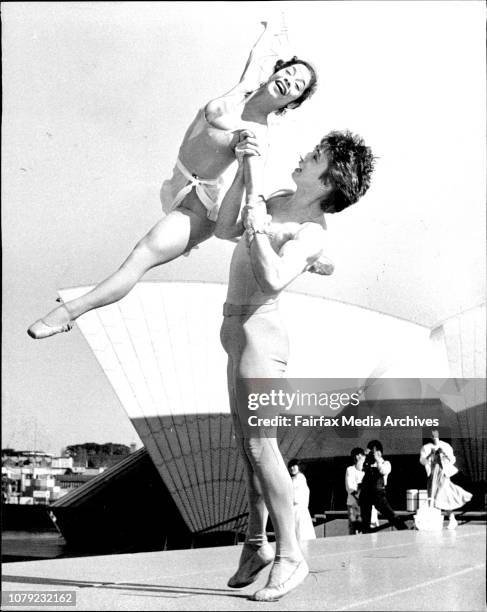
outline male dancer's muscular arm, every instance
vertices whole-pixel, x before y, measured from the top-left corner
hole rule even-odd
[[[272,293],[279,292],[315,263],[322,253],[323,245],[323,229],[314,223],[307,223],[289,240],[281,248],[279,254],[275,252],[265,231],[268,217],[263,207],[255,208],[259,200],[260,182],[262,175],[258,158],[245,157],[243,165],[247,195],[247,203],[246,210],[251,209],[251,216],[246,217],[247,231],[251,233],[251,238],[249,247],[252,267],[256,280],[262,291]]]
[[[278,254],[273,250],[268,235],[256,232],[250,246],[250,253],[252,268],[256,279],[263,292],[278,293],[315,263],[322,253],[322,247],[323,241],[321,228],[311,223],[304,226],[292,239],[285,243]]]

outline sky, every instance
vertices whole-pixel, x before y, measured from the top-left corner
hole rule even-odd
[[[263,19],[277,18],[284,9],[294,50],[317,65],[320,87],[313,99],[274,125],[267,174],[267,190],[291,185],[288,177],[298,158],[329,130],[348,128],[361,134],[379,158],[372,187],[359,206],[329,220],[330,252],[338,270],[327,284],[307,274],[294,288],[407,319],[429,328],[446,318],[485,300],[485,8],[483,2],[341,2],[121,2],[3,3],[3,85],[2,196],[3,294],[2,372],[3,446],[33,447],[57,453],[64,445],[87,441],[139,442],[138,437],[79,330],[37,343],[24,333],[30,323],[53,307],[58,289],[93,284],[117,267],[140,237],[160,218],[159,187],[171,171],[183,133],[199,107],[235,84]],[[148,280],[204,279],[225,282],[231,247],[213,239],[189,256],[149,273]]]

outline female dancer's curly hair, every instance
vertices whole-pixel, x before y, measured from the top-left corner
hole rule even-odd
[[[314,94],[317,88],[317,73],[315,68],[309,63],[300,59],[294,55],[291,59],[286,61],[282,60],[277,61],[274,67],[273,74],[279,71],[296,64],[302,64],[308,69],[311,75],[311,79],[309,84],[300,97],[275,112],[276,115],[282,115],[289,109],[294,109],[299,107],[303,102]]]
[[[373,155],[370,147],[366,146],[361,137],[347,130],[345,131],[333,131],[323,138],[317,148],[320,152],[324,152],[328,155],[329,166],[326,172],[320,177],[322,181],[331,180],[334,187],[333,191],[320,203],[323,211],[332,213],[339,212],[358,201],[366,192],[369,188],[376,159]]]

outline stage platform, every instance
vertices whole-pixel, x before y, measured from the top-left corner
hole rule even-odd
[[[3,564],[2,591],[60,591],[75,590],[77,598],[77,607],[52,606],[52,610],[364,610],[434,610],[461,611],[485,610],[485,525],[461,525],[456,531],[427,532],[409,531],[391,531],[365,535],[323,538],[308,543],[307,555],[311,573],[302,585],[279,602],[262,604],[248,600],[248,596],[265,583],[267,569],[254,585],[239,591],[226,588],[226,582],[236,566],[241,547],[228,547],[37,561]],[[35,610],[39,607],[15,606],[19,610]],[[11,609],[4,604],[2,610]]]

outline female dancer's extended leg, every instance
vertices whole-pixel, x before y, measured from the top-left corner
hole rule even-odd
[[[213,234],[215,223],[207,219],[205,213],[192,206],[192,209],[180,207],[159,221],[137,244],[133,250],[117,271],[101,282],[89,292],[56,308],[29,328],[28,332],[31,337],[38,339],[53,335],[70,327],[70,323],[83,314],[90,310],[116,302],[126,295],[149,269],[172,260],[188,251],[197,244],[207,239]]]

